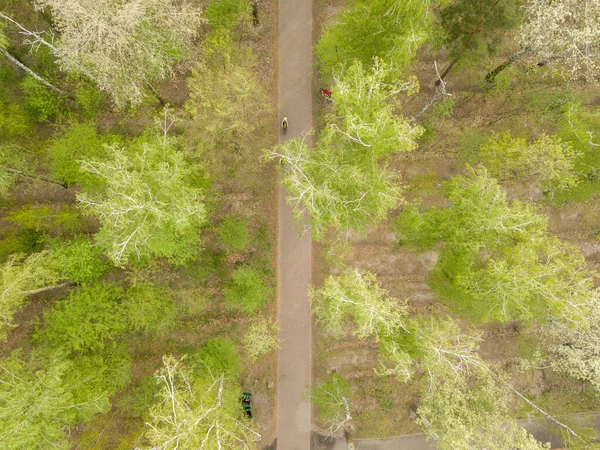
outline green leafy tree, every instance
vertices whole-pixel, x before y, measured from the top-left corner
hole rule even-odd
[[[31,76],[27,76],[20,84],[24,94],[24,110],[34,121],[39,122],[51,121],[57,118],[60,114],[64,106],[64,97],[59,96],[57,93],[47,89],[43,84]]]
[[[120,303],[123,296],[122,288],[106,283],[98,283],[93,285],[86,285],[70,292],[67,298],[58,303],[55,307],[44,314],[44,323],[36,332],[36,341],[45,343],[53,348],[59,348],[69,352],[93,352],[105,348],[109,342],[113,342],[126,328],[126,320],[123,309]]]
[[[98,216],[102,226],[96,237],[97,244],[105,250],[116,265],[123,266],[134,256],[139,260],[154,257],[166,257],[176,262],[183,262],[193,257],[200,241],[199,230],[206,221],[206,212],[201,188],[196,186],[197,167],[187,161],[182,153],[176,150],[174,144],[165,138],[162,143],[157,140],[143,142],[139,148],[131,148],[129,152],[117,146],[109,147],[111,156],[108,161],[83,160],[81,169],[104,180],[105,188],[100,192],[85,192],[78,194],[77,201],[86,214]]]
[[[581,155],[573,147],[556,136],[550,136],[543,134],[531,144],[521,138],[513,138],[508,134],[499,134],[480,147],[479,155],[489,169],[491,174],[501,179],[537,179],[545,192],[572,188],[578,184],[580,177],[575,168],[575,162]]]
[[[39,352],[24,358],[21,350],[16,350],[8,357],[0,360],[0,439],[5,449],[14,450],[29,448],[49,448],[66,449],[70,447],[66,433],[66,426],[75,423],[75,412],[77,408],[86,409],[90,406],[85,403],[77,405],[68,386],[63,381],[64,376],[71,366],[71,362],[58,353],[44,357]]]
[[[151,283],[142,283],[131,286],[127,291],[122,305],[126,319],[131,329],[147,332],[151,332],[163,334],[172,329],[176,322],[177,318],[177,308],[168,290],[159,287]]]
[[[104,145],[116,142],[116,137],[100,135],[93,123],[84,123],[72,122],[63,128],[59,129],[47,150],[51,160],[51,175],[69,186],[76,184],[87,190],[102,186],[102,179],[95,176],[88,171],[80,171],[80,159],[104,160],[110,156],[110,150]]]
[[[228,251],[240,251],[246,248],[250,241],[250,236],[247,227],[247,221],[240,217],[228,216],[219,225],[218,231],[221,241]]]
[[[450,318],[417,317],[406,321],[406,328],[394,334],[388,334],[382,340],[380,356],[381,366],[377,372],[381,375],[393,375],[403,382],[410,380],[418,367],[429,373],[431,383],[435,383],[437,379],[449,376],[462,377],[474,370],[486,369],[486,364],[481,359],[478,352],[481,339],[481,333],[474,330],[462,330],[456,322]]]
[[[0,340],[6,340],[8,331],[17,326],[13,321],[13,316],[20,310],[28,296],[46,290],[55,288],[61,279],[58,273],[48,263],[48,252],[44,251],[27,256],[20,254],[12,255],[2,267],[2,287],[0,297]]]
[[[265,274],[261,271],[255,268],[247,266],[242,266],[235,270],[227,286],[223,291],[227,305],[232,308],[239,309],[247,313],[251,314],[255,313],[267,304],[272,294],[272,290],[267,283]]]
[[[198,373],[209,373],[216,377],[223,375],[229,379],[235,379],[241,374],[240,358],[237,352],[235,343],[229,339],[225,338],[211,338],[194,354],[188,365]]]
[[[182,61],[193,48],[193,42],[202,21],[200,10],[187,4],[179,5],[172,1],[154,0],[132,3],[108,2],[99,4],[93,0],[75,1],[69,0],[35,0],[36,9],[49,9],[52,14],[54,26],[60,34],[60,40],[55,47],[40,37],[33,42],[49,47],[63,69],[85,74],[96,82],[101,90],[108,92],[119,106],[127,102],[138,103],[142,100],[146,85],[166,78],[174,73],[173,66],[176,62]]]
[[[230,33],[226,30],[219,30],[209,35],[201,46],[202,57],[192,69],[192,73],[188,81],[190,96],[184,107],[190,113],[194,122],[198,124],[202,131],[199,139],[209,148],[231,145],[238,147],[252,137],[256,130],[265,125],[265,120],[270,110],[266,92],[254,73],[256,66],[256,60],[250,48],[236,46]]]
[[[85,404],[89,407],[74,410],[75,420],[79,423],[89,422],[97,414],[103,414],[108,412],[112,406],[111,399],[118,391],[123,389],[130,380],[131,366],[131,358],[125,345],[118,345],[114,347],[107,347],[83,354],[79,353],[72,355],[69,359],[72,363],[71,368],[65,373],[64,383],[72,393],[74,404]]]
[[[434,269],[433,286],[451,302],[455,303],[476,320],[548,319],[549,314],[560,315],[574,304],[585,305],[590,294],[591,277],[583,257],[576,248],[549,236],[547,229],[547,219],[526,203],[515,200],[509,203],[506,199],[506,194],[486,170],[468,168],[467,176],[454,178],[447,183],[445,197],[452,203],[449,208],[432,208],[423,215],[413,207],[400,217],[399,229],[408,241],[422,245],[429,245],[441,241],[446,243]]]
[[[346,11],[342,12],[330,26],[326,27],[316,46],[321,74],[325,79],[329,79],[335,69],[349,61],[358,60],[367,68],[371,65],[376,56],[389,62],[396,75],[410,63],[420,46],[429,36],[431,32],[432,19],[428,10],[431,3],[429,0],[377,0],[371,1],[353,0]]]
[[[147,423],[148,428],[145,434],[146,445],[142,445],[143,449],[160,448],[199,448],[203,446],[210,449],[229,448],[251,450],[256,448],[256,441],[261,440],[251,421],[240,415],[239,387],[226,382],[224,375],[215,376],[206,371],[201,375],[193,376],[183,362],[169,356],[163,358],[163,368],[155,375],[160,387],[157,402],[150,410],[150,419]]]
[[[314,405],[318,406],[318,418],[320,427],[328,434],[335,434],[342,430],[349,428],[352,419],[351,410],[351,406],[352,394],[350,384],[342,376],[337,373],[331,373],[325,380],[317,384],[311,391],[311,400]]]
[[[319,322],[327,332],[338,338],[343,335],[349,323],[352,323],[352,333],[361,340],[371,336],[379,338],[383,335],[390,335],[402,329],[405,314],[404,305],[397,300],[388,296],[387,292],[378,285],[374,274],[352,270],[337,276],[329,276],[319,290],[311,289],[310,294],[312,308]]]
[[[247,353],[254,363],[263,356],[279,348],[278,343],[278,338],[279,328],[277,323],[265,318],[257,318],[249,329],[244,332],[244,336],[242,343]]]
[[[435,441],[436,448],[443,450],[469,450],[475,448],[516,448],[524,450],[538,450],[549,449],[551,445],[538,442],[522,428],[518,426],[508,409],[509,399],[509,392],[487,372],[476,371],[465,377],[439,377],[435,386],[427,390],[418,409],[418,421],[424,428],[428,438]]]
[[[50,259],[49,263],[61,277],[77,284],[89,283],[101,279],[110,268],[110,264],[98,248],[93,246],[92,243],[88,237],[81,236],[69,241],[58,240],[58,239],[50,241]]]
[[[288,192],[288,201],[293,205],[298,216],[308,212],[313,239],[321,240],[328,229],[334,228],[343,233],[351,229],[361,233],[387,218],[388,211],[397,206],[401,199],[401,189],[396,175],[385,167],[391,154],[411,151],[416,148],[415,140],[422,132],[421,128],[413,126],[398,113],[400,107],[399,96],[403,93],[412,92],[415,86],[414,81],[402,82],[388,82],[388,66],[382,62],[376,61],[372,69],[365,69],[358,61],[344,71],[334,95],[333,110],[326,120],[327,124],[314,150],[303,140],[294,139],[269,151],[267,157],[280,159],[284,168],[282,181]]]

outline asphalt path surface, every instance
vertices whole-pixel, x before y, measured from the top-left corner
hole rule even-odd
[[[290,207],[286,205],[284,190],[280,187],[278,205],[278,319],[280,330],[280,346],[278,357],[277,424],[277,448],[283,450],[310,450],[311,408],[307,395],[311,382],[311,313],[307,294],[311,279],[311,239],[309,231],[300,236],[303,226],[293,219]],[[312,0],[279,0],[279,122],[285,115],[290,123],[286,135],[280,134],[280,142],[308,133],[311,128],[313,92],[311,88],[312,70]]]

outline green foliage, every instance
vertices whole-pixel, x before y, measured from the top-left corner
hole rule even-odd
[[[329,80],[334,71],[344,64],[358,59],[365,67],[370,67],[376,56],[389,63],[393,72],[396,76],[411,62],[420,46],[429,36],[432,30],[431,16],[428,11],[431,2],[427,0],[414,1],[410,0],[354,0],[348,5],[348,9],[340,14],[333,24],[325,28],[316,46],[320,70],[324,79]]]
[[[83,117],[87,119],[94,119],[99,111],[103,106],[105,99],[103,93],[99,90],[97,86],[87,79],[79,78],[75,82],[75,102]]]
[[[179,265],[191,259],[196,255],[200,241],[199,229],[206,223],[206,209],[203,203],[203,190],[196,186],[197,172],[202,172],[201,168],[187,160],[182,152],[178,151],[173,143],[166,138],[161,141],[144,137],[126,150],[116,146],[110,147],[110,157],[107,161],[87,160],[82,161],[82,170],[99,177],[106,185],[100,192],[86,192],[78,194],[77,201],[86,214],[98,216],[102,226],[96,237],[97,244],[106,251],[115,265],[123,266],[133,257],[139,261],[154,257],[164,257]]]
[[[236,151],[251,138],[255,139],[255,132],[265,125],[267,115],[270,110],[268,98],[263,87],[255,75],[256,60],[250,48],[236,46],[230,33],[225,30],[219,30],[209,35],[201,44],[202,56],[192,69],[192,75],[187,79],[190,96],[184,107],[202,131],[196,137],[206,148],[234,147]]]
[[[533,178],[539,181],[544,191],[548,192],[573,188],[579,181],[579,175],[575,170],[575,161],[583,155],[579,153],[571,146],[555,136],[549,136],[542,134],[534,143],[529,143],[523,138],[512,138],[509,133],[493,136],[491,140],[481,146],[479,153],[491,174],[501,179],[509,179],[513,178],[522,179]]]
[[[318,415],[319,425],[324,429],[334,432],[343,427],[344,423],[351,419],[350,413],[352,394],[350,386],[347,380],[337,373],[331,373],[325,380],[317,384],[311,391],[311,400],[314,405],[318,406]]]
[[[230,308],[241,310],[249,314],[254,314],[265,306],[270,299],[272,294],[272,290],[267,283],[266,276],[262,271],[252,267],[246,266],[236,268],[223,293],[225,297],[226,303]]]
[[[211,338],[191,358],[190,365],[198,374],[206,373],[210,373],[213,377],[217,378],[223,375],[228,379],[233,379],[238,378],[241,372],[240,363],[240,358],[237,352],[235,343],[226,338]]]
[[[2,265],[1,272],[0,311],[0,341],[6,340],[8,331],[18,326],[12,322],[13,316],[20,310],[28,295],[46,287],[54,286],[60,279],[58,274],[48,265],[48,252],[40,252],[27,256],[20,254],[14,254],[10,256],[7,262]]]
[[[312,289],[309,294],[313,310],[319,322],[327,332],[338,338],[342,336],[346,330],[349,322],[353,324],[352,333],[361,340],[370,337],[379,338],[383,335],[389,335],[398,332],[403,326],[404,306],[395,299],[389,297],[387,292],[377,284],[375,275],[368,272],[360,272],[355,270],[346,272],[338,276],[329,276],[325,281],[322,288],[318,290]]]
[[[549,314],[573,314],[569,307],[573,302],[585,304],[591,295],[591,274],[585,267],[585,259],[575,247],[549,236],[547,230],[547,218],[537,213],[533,206],[516,200],[509,203],[506,199],[506,193],[484,169],[475,170],[469,167],[467,176],[453,178],[447,183],[445,196],[451,203],[450,209],[435,207],[423,214],[413,207],[400,216],[398,225],[408,242],[423,245],[430,245],[439,240],[446,244],[434,269],[433,287],[449,301],[457,305],[474,320],[497,320],[530,319],[545,320]]]
[[[435,439],[437,448],[441,450],[470,450],[474,448],[516,448],[524,450],[541,450],[550,448],[549,444],[543,445],[537,441],[523,429],[519,427],[508,411],[508,391],[499,384],[489,373],[477,371],[467,378],[457,377],[447,377],[439,379],[435,386],[427,390],[418,409],[418,422],[424,427],[429,439]]]
[[[122,306],[124,311],[125,316],[130,328],[146,332],[151,332],[159,334],[163,334],[172,329],[175,324],[177,317],[177,308],[172,298],[167,290],[159,287],[151,283],[144,283],[131,286],[127,292]]]
[[[116,137],[109,135],[100,135],[92,122],[85,123],[71,122],[65,127],[59,130],[56,137],[52,141],[47,151],[51,159],[51,175],[69,186],[77,184],[87,190],[103,186],[101,178],[80,169],[80,159],[96,159],[100,160],[108,158],[111,152],[105,146],[116,141]]]
[[[580,156],[574,163],[575,170],[581,177],[578,184],[567,189],[555,193],[553,200],[558,203],[563,203],[569,201],[585,201],[595,194],[600,193],[600,154],[597,150],[597,142],[600,131],[598,118],[600,114],[600,110],[596,109],[590,111],[585,109],[580,101],[575,100],[562,104],[562,118],[559,131],[561,138],[570,144]]]
[[[83,231],[82,216],[72,205],[66,204],[47,204],[33,203],[24,205],[15,208],[10,211],[3,220],[10,222],[16,227],[21,228],[26,228],[34,230],[38,233],[51,236],[68,236]]]
[[[440,14],[442,33],[441,39],[450,49],[451,59],[477,59],[494,55],[505,33],[519,24],[521,17],[521,0],[495,1],[491,2],[487,0],[460,0],[451,3],[441,9]]]
[[[21,139],[29,139],[34,131],[30,119],[23,109],[19,105],[0,100],[0,139],[5,142]]]
[[[27,448],[53,448],[66,450],[70,447],[65,430],[66,425],[74,423],[76,408],[86,409],[87,405],[76,406],[71,391],[63,381],[64,374],[71,368],[71,363],[58,354],[45,357],[38,353],[30,355],[28,359],[23,358],[21,349],[12,352],[10,357],[0,360],[0,438],[3,448],[10,450],[19,450]]]
[[[8,39],[5,34],[6,23],[2,22],[1,24],[0,22],[0,49],[5,49],[8,47],[9,43]]]
[[[218,230],[221,241],[228,251],[239,251],[244,250],[250,241],[250,236],[247,229],[247,222],[244,218],[232,216],[228,216],[220,223]]]
[[[59,348],[71,352],[92,352],[101,350],[107,347],[109,342],[114,342],[120,334],[126,330],[126,318],[120,302],[123,296],[122,288],[104,282],[91,285],[85,285],[70,292],[67,298],[57,303],[55,307],[45,313],[43,326],[37,328],[33,339],[38,342],[42,342],[54,348]]]
[[[80,422],[87,422],[96,414],[106,413],[111,407],[111,397],[126,385],[130,379],[131,359],[124,345],[110,348],[98,349],[92,353],[84,354],[76,354],[71,357],[72,365],[65,375],[64,381],[65,385],[69,386],[72,394],[74,403],[88,406],[75,411],[75,421]]]
[[[142,441],[141,449],[170,448],[170,443],[176,439],[180,448],[197,448],[218,449],[219,445],[224,449],[242,448],[246,450],[254,450],[260,435],[254,431],[255,427],[241,412],[239,397],[241,390],[238,386],[222,376],[216,377],[207,372],[192,376],[190,369],[183,363],[169,356],[163,358],[164,367],[155,375],[160,388],[157,401],[150,411],[150,419],[147,423],[148,428]]]
[[[266,354],[279,348],[278,343],[278,338],[279,328],[275,322],[265,318],[257,318],[254,322],[248,329],[244,331],[244,337],[242,343],[246,351],[254,363],[255,362]]]
[[[251,3],[247,0],[211,0],[205,10],[204,15],[212,29],[219,29],[232,30],[237,23],[245,21],[248,21],[251,13]]]
[[[64,98],[53,91],[49,89],[31,76],[26,76],[21,83],[21,87],[24,93],[24,102],[23,106],[26,113],[31,119],[37,122],[42,122],[55,120],[60,114],[63,109]]]
[[[294,139],[272,149],[267,156],[273,159],[278,158],[283,162],[283,183],[289,194],[288,199],[294,206],[295,213],[299,216],[309,213],[312,237],[320,241],[329,229],[333,228],[342,233],[352,230],[361,233],[387,218],[389,210],[397,206],[401,198],[401,189],[397,174],[387,169],[387,163],[393,153],[413,151],[416,147],[415,141],[420,135],[423,129],[412,125],[398,113],[400,109],[399,94],[414,91],[415,82],[388,81],[390,74],[388,65],[377,60],[371,69],[366,69],[357,61],[344,72],[333,95],[332,113],[326,117],[327,125],[314,149],[310,148],[304,140]]]
[[[61,277],[78,284],[89,283],[101,279],[110,268],[110,264],[103,256],[97,247],[93,246],[89,238],[84,236],[81,236],[69,241],[64,241],[56,239],[50,241],[50,263]]]

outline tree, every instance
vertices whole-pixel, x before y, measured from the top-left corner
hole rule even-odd
[[[60,40],[57,44],[54,53],[63,69],[87,74],[98,83],[99,88],[111,94],[118,106],[126,102],[139,103],[143,96],[143,91],[147,84],[173,75],[173,64],[182,60],[191,49],[199,27],[202,22],[200,11],[188,5],[180,6],[169,0],[149,0],[129,2],[106,2],[100,3],[90,0],[74,2],[70,0],[35,0],[35,7],[39,10],[47,8],[51,11],[55,28],[60,34]]]
[[[450,376],[455,377],[463,377],[468,375],[473,371],[485,368],[486,364],[482,361],[478,353],[481,339],[481,333],[475,330],[463,331],[452,318],[415,317],[407,321],[405,330],[388,335],[383,339],[380,353],[381,367],[377,372],[381,375],[393,375],[403,382],[410,380],[416,369],[421,367],[429,376],[429,382],[433,386],[442,378]]]
[[[99,351],[105,348],[109,342],[114,341],[120,334],[126,330],[126,320],[120,302],[123,296],[122,288],[104,282],[91,285],[85,285],[70,292],[67,298],[45,313],[43,326],[39,327],[35,333],[35,339],[39,342],[43,342],[53,348],[59,348],[65,351],[82,353]]]
[[[350,423],[352,419],[351,410],[351,401],[352,395],[350,385],[342,376],[337,373],[331,373],[325,380],[317,384],[311,391],[311,402],[319,407],[318,418],[320,427],[328,434],[337,434],[341,430],[345,430],[350,427]]]
[[[520,21],[521,0],[510,0],[506,1],[494,0],[459,0],[450,3],[442,8],[439,13],[441,29],[439,39],[441,44],[446,44],[449,50],[451,61],[439,78],[442,82],[459,61],[476,60],[489,55],[493,55],[500,43],[504,33],[518,25]]]
[[[530,54],[535,56],[539,61],[538,65],[544,65],[551,61],[559,62],[556,70],[570,78],[577,78],[582,77],[589,81],[594,81],[600,73],[598,54],[600,38],[600,5],[592,0],[534,0],[525,3],[525,20],[521,29],[520,36],[522,48],[505,62],[490,72],[486,77],[488,81],[492,81],[503,70],[524,55]]]
[[[146,449],[189,448],[225,449],[226,448],[247,450],[256,448],[256,441],[260,440],[260,435],[255,431],[251,421],[240,415],[239,390],[235,387],[227,387],[224,375],[214,376],[206,372],[199,376],[193,377],[183,362],[168,355],[162,359],[164,365],[156,375],[157,382],[161,387],[156,404],[150,409],[150,421],[146,423],[148,429],[145,434],[146,445],[141,447]]]
[[[265,318],[257,318],[247,331],[244,332],[244,336],[242,343],[247,353],[254,362],[266,354],[279,348],[278,341],[278,336],[279,328],[277,323]]]
[[[268,98],[263,87],[254,73],[256,66],[256,60],[250,48],[235,46],[230,32],[226,29],[216,31],[210,34],[201,45],[202,57],[193,67],[187,82],[190,93],[189,99],[184,106],[201,129],[200,140],[209,148],[228,146],[240,147],[251,138],[257,129],[264,126],[267,115],[270,111]]]
[[[237,352],[235,343],[229,339],[225,338],[211,338],[191,357],[188,366],[197,374],[202,374],[209,373],[215,377],[224,376],[229,380],[237,379],[241,374],[240,358]]]
[[[70,280],[72,283],[81,284],[97,281],[103,277],[110,268],[110,264],[97,247],[94,247],[88,237],[80,236],[72,240],[66,241],[59,239],[52,239],[48,241],[50,247],[49,266],[52,267],[61,278]]]
[[[360,61],[366,69],[371,66],[376,57],[389,63],[392,70],[396,76],[410,63],[420,46],[430,36],[432,20],[428,8],[432,2],[428,0],[377,0],[373,1],[355,0],[348,5],[348,9],[340,14],[333,24],[326,27],[316,46],[321,74],[326,81],[332,76],[332,72],[347,62]]]
[[[104,249],[116,266],[124,266],[134,255],[139,260],[154,257],[166,257],[175,262],[183,262],[193,257],[200,239],[199,228],[206,223],[206,210],[202,200],[202,190],[196,179],[199,168],[188,162],[182,153],[177,151],[173,143],[165,139],[165,141],[151,140],[143,141],[139,147],[132,146],[129,151],[117,146],[109,147],[111,158],[107,161],[82,160],[81,169],[102,179],[106,187],[99,192],[85,192],[78,194],[77,201],[86,214],[99,216],[102,227],[96,236],[97,244]]]
[[[76,404],[68,386],[62,382],[65,374],[72,364],[59,353],[43,356],[39,353],[34,353],[24,358],[20,349],[11,353],[10,357],[0,360],[0,439],[5,449],[12,450],[27,448],[47,448],[66,449],[70,447],[65,430],[66,426],[74,423],[76,408],[86,409],[90,406],[86,404]]]
[[[512,418],[508,410],[509,391],[495,380],[489,372],[477,371],[466,377],[441,377],[435,386],[427,390],[418,409],[418,423],[424,426],[428,438],[435,441],[436,448],[443,450],[469,450],[475,448],[517,448],[523,450],[541,450],[550,448],[550,444],[542,444],[517,425],[516,420]]]
[[[26,72],[35,79],[41,83],[48,88],[52,90],[61,95],[65,95],[65,92],[56,87],[36,73],[24,64],[14,55],[8,51],[9,42],[4,32],[5,27],[5,23],[0,22],[0,52],[14,64]]]
[[[550,136],[543,134],[533,142],[529,144],[524,138],[512,138],[507,132],[495,136],[482,146],[479,151],[479,155],[492,174],[500,179],[524,179],[533,178],[539,181],[544,191],[551,193],[555,190],[569,189],[577,185],[580,180],[579,175],[575,169],[575,162],[581,155],[569,144],[557,136]]]
[[[403,328],[404,305],[397,300],[389,297],[387,292],[378,285],[374,274],[367,272],[362,273],[356,270],[350,270],[338,276],[328,276],[320,290],[311,289],[309,293],[313,310],[319,322],[327,332],[338,338],[343,335],[349,323],[353,324],[352,331],[353,335],[361,339],[372,337],[380,338],[384,335],[391,335]]]
[[[531,205],[515,200],[509,203],[505,193],[485,169],[468,169],[467,176],[453,178],[447,183],[445,197],[453,204],[448,208],[432,208],[424,214],[411,207],[401,216],[399,227],[409,242],[429,246],[441,241],[446,243],[435,267],[432,285],[449,301],[458,305],[475,320],[547,319],[550,314],[560,315],[564,312],[578,310],[584,315],[592,277],[585,267],[585,259],[576,248],[550,236],[547,231],[547,219],[538,213]]]
[[[321,240],[328,229],[334,228],[343,233],[351,229],[363,234],[368,227],[376,225],[387,217],[389,210],[397,206],[401,198],[401,189],[396,175],[387,169],[386,165],[391,154],[412,151],[417,147],[415,141],[422,132],[421,128],[410,125],[408,121],[398,113],[400,107],[399,94],[413,92],[415,88],[414,80],[406,82],[390,82],[388,66],[382,62],[376,61],[371,69],[366,69],[357,61],[340,75],[338,87],[334,93],[333,111],[326,119],[327,124],[314,150],[303,140],[291,140],[269,151],[267,156],[272,159],[279,158],[284,166],[282,181],[289,194],[288,201],[294,205],[296,214],[302,216],[304,211],[308,212],[313,239]]]
[[[575,321],[571,317],[561,318],[556,318],[541,326],[539,330],[542,338],[542,345],[548,356],[547,360],[554,370],[561,372],[578,379],[590,382],[595,389],[600,391],[600,362],[598,358],[600,351],[600,292],[595,290],[589,304],[589,313]]]
[[[166,333],[172,329],[176,322],[177,318],[177,307],[167,289],[161,288],[151,283],[141,283],[132,285],[127,291],[122,306],[124,311],[124,315],[130,328],[146,332],[153,332],[160,335]]]
[[[265,274],[261,271],[255,268],[246,266],[236,268],[227,286],[224,290],[224,295],[227,305],[232,308],[244,311],[249,314],[255,313],[267,304],[272,294],[272,290],[267,283]]]
[[[28,296],[67,284],[59,284],[60,276],[48,263],[48,252],[44,251],[27,256],[20,254],[15,254],[9,257],[8,261],[2,266],[2,287],[0,297],[0,340],[6,340],[8,331],[17,326],[12,320],[14,315],[19,311]]]

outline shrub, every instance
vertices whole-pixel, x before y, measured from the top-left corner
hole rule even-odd
[[[54,348],[59,348],[73,352],[99,351],[105,348],[107,341],[114,341],[116,337],[126,329],[126,320],[121,306],[119,302],[123,295],[122,289],[109,283],[100,283],[92,285],[87,285],[70,292],[67,298],[57,303],[56,307],[44,313],[44,324],[34,332],[34,342],[42,342]]]
[[[222,28],[230,30],[239,22],[237,21],[249,20],[251,12],[251,6],[249,0],[211,0],[205,11],[205,16],[210,26],[214,29]]]
[[[80,284],[87,283],[101,279],[111,266],[108,261],[96,247],[93,247],[89,238],[82,236],[70,241],[63,241],[55,239],[50,241],[51,253],[51,264],[61,276],[75,283]]]
[[[94,123],[84,123],[72,122],[59,132],[59,137],[52,142],[48,149],[48,153],[51,159],[51,172],[53,177],[60,180],[70,186],[76,183],[86,189],[98,188],[103,185],[102,180],[89,172],[80,171],[80,159],[104,159],[110,154],[105,145],[116,141],[116,137],[109,135],[104,136],[97,133]]]
[[[254,313],[265,306],[271,294],[271,290],[267,284],[265,275],[259,270],[247,266],[237,268],[234,272],[230,281],[224,292],[225,299],[228,306],[234,309],[240,309],[250,314]]]
[[[236,346],[231,340],[224,338],[213,338],[208,340],[206,344],[196,352],[196,353],[191,359],[190,364],[197,372],[201,373],[209,370],[213,376],[217,377],[223,374],[228,377],[234,378],[240,376],[240,359],[236,350]]]
[[[177,318],[177,308],[167,290],[158,287],[149,282],[132,286],[127,292],[123,303],[123,307],[127,321],[130,327],[136,330],[150,332],[163,333],[171,329]]]
[[[227,251],[244,250],[250,241],[250,237],[247,228],[247,222],[242,218],[231,216],[224,219],[219,226],[218,232],[221,240]]]
[[[278,334],[279,328],[276,323],[264,318],[260,318],[253,323],[253,324],[244,334],[244,338],[242,342],[246,351],[252,360],[254,362],[264,355],[278,348]]]
[[[21,83],[21,87],[24,93],[24,109],[28,116],[33,120],[39,122],[56,119],[62,109],[64,102],[64,98],[58,95],[30,76],[26,76]]]
[[[86,79],[80,79],[76,81],[75,102],[82,114],[87,119],[93,119],[102,107],[104,102],[104,96],[94,83]]]

